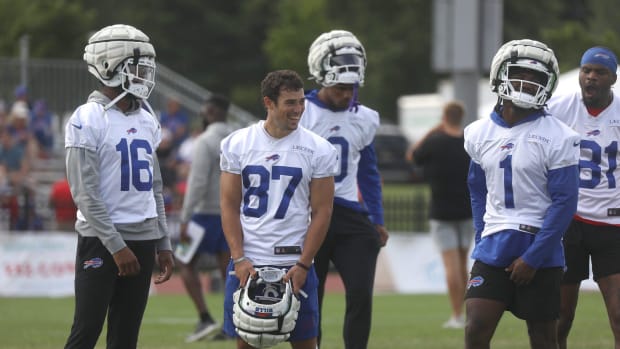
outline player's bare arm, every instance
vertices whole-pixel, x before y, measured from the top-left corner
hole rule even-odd
[[[240,218],[240,209],[242,194],[242,184],[240,175],[223,171],[220,178],[220,199],[222,222],[222,227],[228,244],[230,249],[231,257],[235,263],[234,267],[236,276],[239,278],[241,286],[246,283],[248,276],[256,273],[251,262],[246,259],[241,259],[244,257],[243,246],[243,235]]]

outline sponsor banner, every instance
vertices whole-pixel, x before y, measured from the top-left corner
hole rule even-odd
[[[72,296],[74,292],[73,288],[75,255],[77,241],[76,234],[51,232],[16,232],[12,233],[0,233],[0,296],[11,297],[37,297],[41,296],[52,297]]]

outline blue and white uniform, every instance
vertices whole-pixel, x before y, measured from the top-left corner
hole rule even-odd
[[[498,111],[494,111],[490,117],[476,121],[465,128],[465,148],[472,160],[468,177],[476,235],[472,258],[496,267],[506,267],[519,257],[534,268],[565,266],[561,239],[572,218],[577,202],[577,172],[580,136],[562,123],[540,111],[535,111],[525,119],[511,126],[505,123]]]
[[[317,95],[318,91],[314,90],[306,94],[305,111],[301,120],[300,124],[324,138],[337,147],[340,153],[339,169],[335,179],[335,204],[349,208],[359,212],[368,212],[370,220],[375,224],[384,225],[380,174],[379,174],[373,142],[379,123],[379,115],[376,111],[362,105],[356,106],[357,111],[332,110],[318,99]],[[358,193],[362,194],[363,204],[360,203]]]
[[[159,250],[170,250],[171,246],[169,241],[161,189],[154,186],[154,181],[160,180],[159,169],[156,165],[156,150],[161,140],[161,128],[157,120],[150,113],[139,107],[128,113],[123,113],[115,105],[109,109],[104,108],[109,99],[96,90],[89,97],[88,102],[77,108],[65,126],[65,147],[69,153],[67,167],[72,193],[78,207],[76,229],[81,235],[98,237],[111,254],[126,246],[123,240],[160,240]],[[79,160],[81,156],[76,155],[80,150],[87,157],[93,157],[93,168],[87,171],[85,167],[91,166],[90,162]]]
[[[264,120],[249,127],[234,132],[222,141],[220,165],[222,171],[241,175],[243,186],[240,218],[243,231],[243,246],[244,256],[251,260],[254,265],[294,265],[298,258],[297,254],[274,254],[275,246],[303,246],[310,218],[310,181],[314,178],[323,178],[333,176],[337,169],[337,151],[332,145],[312,132],[300,127],[285,137],[278,139],[269,135],[264,128]]]
[[[620,169],[618,169],[618,144],[620,140],[620,95],[615,94],[611,103],[597,116],[590,115],[583,103],[580,90],[573,93],[555,96],[547,103],[553,116],[561,120],[578,133],[581,137],[579,201],[576,215],[576,219],[593,224],[602,223],[620,226],[620,209],[619,192],[617,187],[620,182]],[[618,210],[618,214],[611,210]]]

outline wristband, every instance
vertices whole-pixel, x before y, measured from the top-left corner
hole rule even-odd
[[[311,269],[309,268],[311,267],[307,266],[299,261],[297,261],[295,265],[305,270],[305,271],[309,271]]]
[[[233,259],[233,265],[235,265],[248,259],[244,256],[242,256],[236,259]]]

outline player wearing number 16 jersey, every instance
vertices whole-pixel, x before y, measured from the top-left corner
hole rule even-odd
[[[104,28],[94,34],[85,48],[84,59],[88,65],[88,69],[101,83],[99,90],[92,92],[86,103],[76,109],[65,126],[66,170],[72,196],[78,208],[76,227],[78,234],[75,281],[75,311],[72,328],[65,348],[94,349],[107,316],[107,348],[126,349],[136,348],[141,321],[147,302],[154,264],[157,260],[162,271],[154,283],[161,283],[169,280],[174,266],[163,203],[161,176],[155,151],[160,141],[160,125],[153,115],[142,108],[154,86],[155,62],[155,50],[144,33],[129,25],[113,25]]]
[[[465,149],[471,158],[468,180],[475,231],[475,245],[472,256],[475,261],[471,271],[465,298],[466,314],[465,349],[487,348],[503,312],[507,310],[526,321],[532,349],[557,348],[556,328],[560,301],[560,284],[564,263],[562,236],[576,209],[578,175],[579,135],[544,111],[544,105],[555,89],[558,73],[558,64],[552,50],[538,41],[524,39],[511,41],[501,47],[492,61],[490,79],[492,91],[498,94],[498,103],[489,117],[474,122],[465,128]]]
[[[337,151],[331,144],[317,135],[298,125],[304,109],[303,81],[296,72],[287,69],[268,73],[261,85],[263,103],[267,111],[266,120],[232,133],[221,142],[221,182],[220,195],[223,230],[229,245],[232,259],[228,269],[235,272],[226,279],[224,326],[223,330],[230,336],[236,336],[235,325],[233,318],[233,292],[246,283],[250,275],[256,274],[255,266],[277,267],[286,271],[285,281],[291,280],[294,293],[299,294],[302,289],[307,297],[300,296],[301,304],[296,324],[288,339],[294,349],[315,349],[318,332],[318,316],[317,279],[313,264],[313,259],[325,236],[331,215],[334,190],[334,177],[337,167]],[[260,337],[274,343],[287,337],[281,333],[263,333],[257,325],[253,324],[255,338]],[[237,340],[237,348],[250,348],[245,339],[256,345],[251,338],[244,336]]]
[[[611,50],[603,47],[592,47],[583,54],[579,75],[579,82],[581,89],[567,94],[554,96],[549,102],[549,109],[554,116],[563,121],[581,135],[579,198],[577,211],[571,224],[564,237],[567,269],[562,282],[562,302],[558,330],[560,349],[566,348],[568,336],[575,314],[581,280],[588,279],[590,259],[594,278],[598,285],[604,299],[615,341],[615,347],[620,349],[620,192],[618,185],[620,178],[618,144],[620,140],[620,95],[614,94],[611,88],[617,79],[617,58]]]

